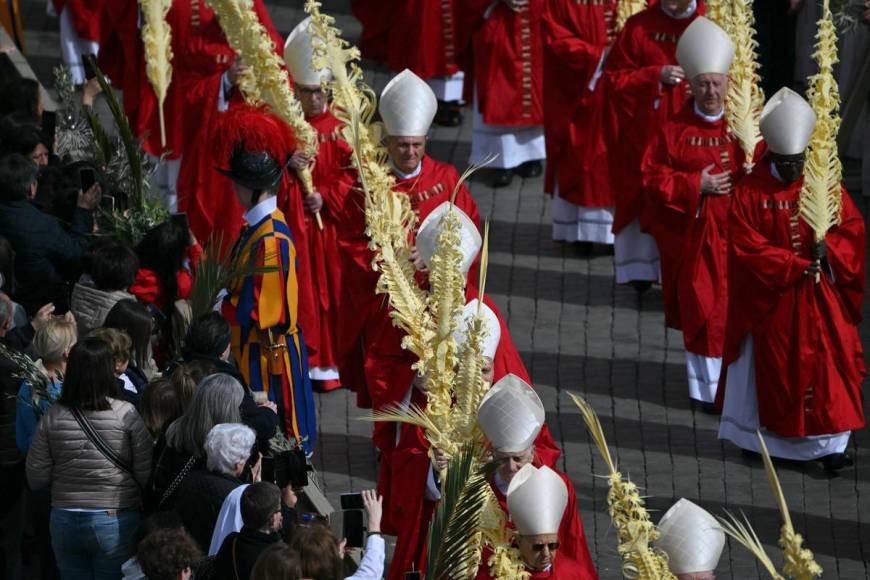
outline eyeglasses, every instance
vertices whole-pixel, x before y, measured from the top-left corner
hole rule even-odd
[[[560,546],[560,542],[556,541],[557,542],[546,543],[542,543],[532,544],[532,550],[536,552],[542,552],[545,547],[551,552],[558,550]]]

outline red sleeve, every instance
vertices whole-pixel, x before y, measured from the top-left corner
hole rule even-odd
[[[729,280],[729,311],[725,352],[726,363],[737,359],[740,345],[748,332],[758,325],[763,324],[776,301],[785,289],[800,280],[810,261],[773,244],[755,228],[759,220],[757,213],[761,202],[751,189],[738,186],[733,198],[729,222],[730,245],[728,266]]]
[[[586,580],[597,579],[597,575],[589,552],[584,529],[577,505],[575,488],[572,483],[565,474],[558,472],[566,484],[568,491],[568,500],[559,530],[560,553],[575,561],[584,572],[577,580]]]
[[[665,124],[647,148],[641,164],[641,168],[645,193],[655,205],[663,205],[672,210],[689,215],[695,215],[700,197],[700,188],[701,176],[700,172],[689,172],[679,171],[674,168],[680,165],[672,156],[671,151],[674,146],[669,136],[669,125]]]
[[[565,0],[548,0],[544,8],[542,18],[542,30],[546,47],[551,52],[558,58],[559,62],[564,68],[566,74],[579,75],[579,78],[572,78],[572,83],[580,83],[584,86],[588,85],[594,75],[603,52],[603,47],[586,41],[579,37],[577,33],[565,25],[571,21],[565,9],[566,4]]]
[[[862,308],[865,289],[865,230],[864,221],[847,191],[842,187],[842,219],[840,224],[829,230],[825,239],[827,247],[827,258],[834,274],[834,286],[841,296],[846,312],[855,325],[862,321]]]
[[[141,268],[137,272],[134,284],[129,287],[128,291],[140,302],[146,305],[156,303],[160,297],[159,282],[156,275],[153,271]]]
[[[100,22],[101,24],[101,13],[103,6],[103,0],[66,0],[66,6],[70,13],[73,26],[78,36],[84,40],[99,42],[101,37]]]
[[[634,113],[638,105],[646,100],[645,95],[660,93],[659,77],[662,65],[641,66],[636,62],[635,55],[644,53],[643,43],[639,40],[643,33],[641,28],[630,21],[618,36],[608,57],[605,66],[605,75],[613,95],[617,97],[615,103],[621,119],[630,119],[635,117]]]

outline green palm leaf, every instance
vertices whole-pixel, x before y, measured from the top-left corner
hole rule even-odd
[[[442,497],[433,517],[429,532],[427,555],[427,578],[434,580],[451,580],[471,578],[476,574],[480,555],[480,545],[479,538],[481,517],[490,491],[485,468],[476,468],[475,457],[480,455],[475,445],[466,445],[451,459],[446,478],[442,483]]]

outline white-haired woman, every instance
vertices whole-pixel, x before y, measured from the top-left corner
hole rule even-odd
[[[256,461],[259,455],[253,450],[256,443],[256,433],[244,424],[218,424],[210,430],[205,440],[206,468],[193,470],[184,480],[180,487],[176,504],[176,508],[187,530],[204,551],[208,549],[216,521],[224,500],[231,491],[243,483],[240,478],[249,460]]]
[[[205,443],[208,434],[215,425],[226,423],[242,423],[240,407],[244,394],[243,386],[230,375],[218,373],[205,377],[199,385],[185,413],[168,427],[165,437],[157,443],[155,468],[146,491],[146,509],[153,511],[174,508],[181,484],[194,469],[207,469]]]

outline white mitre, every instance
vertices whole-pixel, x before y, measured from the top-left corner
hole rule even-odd
[[[453,337],[459,350],[466,343],[466,333],[470,322],[477,313],[478,305],[481,304],[481,312],[486,335],[483,341],[481,352],[482,356],[492,359],[494,359],[501,335],[501,329],[498,318],[492,309],[484,303],[482,305],[476,298],[465,304],[457,330],[453,333]]]
[[[711,514],[687,499],[683,498],[673,505],[664,515],[657,526],[660,536],[654,545],[668,554],[670,571],[675,574],[684,574],[711,571],[716,569],[725,544],[725,536],[720,525]]]
[[[501,453],[520,453],[530,448],[543,427],[545,418],[545,409],[538,395],[530,385],[515,375],[509,373],[493,385],[483,398],[478,411],[478,422],[481,430],[490,442],[494,451]]]
[[[513,477],[506,493],[508,511],[519,535],[526,536],[557,534],[568,502],[568,491],[565,482],[555,471],[545,466],[538,468],[526,463]]]
[[[461,267],[464,274],[468,273],[482,246],[482,240],[477,227],[469,216],[456,206],[451,206],[450,202],[444,202],[429,213],[419,227],[416,238],[416,247],[424,263],[428,266],[432,257],[437,250],[442,218],[450,211],[456,211],[461,224],[460,240],[460,249],[463,255]]]
[[[316,70],[312,66],[313,48],[312,42],[321,42],[313,38],[309,31],[311,17],[308,17],[297,25],[290,33],[286,40],[284,48],[284,60],[295,83],[308,86],[320,86],[322,80],[330,80],[331,74],[328,68]]]
[[[410,70],[406,69],[389,81],[381,94],[379,104],[379,111],[388,135],[396,137],[422,137],[427,135],[430,127],[437,111],[437,100],[431,88],[421,79]]]
[[[811,106],[796,92],[788,88],[784,87],[771,96],[765,105],[760,116],[760,131],[770,151],[783,155],[796,155],[804,152],[810,139],[816,124],[816,116]]]
[[[699,16],[685,29],[678,42],[676,52],[676,60],[684,70],[687,79],[691,79],[701,74],[717,73],[727,75],[733,59],[736,48],[734,43],[725,31],[716,24],[703,16]]]

